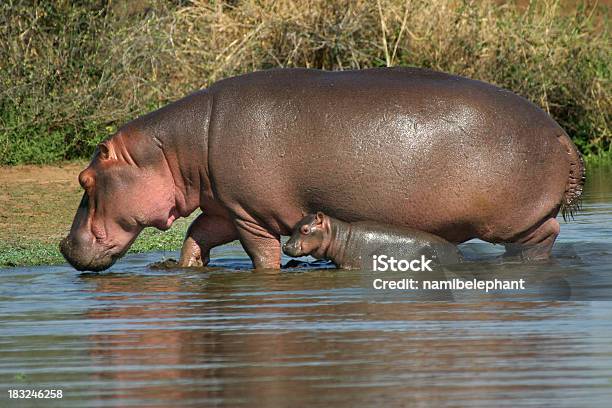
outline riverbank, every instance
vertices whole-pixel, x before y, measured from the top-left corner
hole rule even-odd
[[[86,162],[69,162],[56,166],[35,166],[31,165],[7,167],[0,167],[0,266],[40,265],[44,264],[51,265],[65,262],[58,249],[58,242],[68,231],[82,195],[82,190],[77,181],[78,174],[86,166]],[[153,229],[146,229],[132,246],[131,252],[139,252],[167,250],[172,251],[180,249],[184,235],[191,218],[178,220],[170,231],[163,232]]]

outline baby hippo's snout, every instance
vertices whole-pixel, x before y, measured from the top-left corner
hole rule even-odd
[[[301,250],[301,246],[299,240],[300,239],[294,239],[294,237],[292,237],[283,245],[282,250],[286,255],[293,257],[299,257],[304,255]]]
[[[291,237],[283,246],[283,251],[287,256],[297,257],[311,255],[320,259],[320,251],[326,234],[323,227],[323,219],[325,215],[319,211],[317,214],[311,214],[306,216],[295,225]]]

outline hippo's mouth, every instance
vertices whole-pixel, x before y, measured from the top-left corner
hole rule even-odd
[[[283,252],[287,255],[293,257],[299,257],[304,256],[304,252],[302,248],[302,246],[300,242],[296,242],[296,243],[289,241],[287,241],[283,246]]]
[[[176,207],[172,207],[169,213],[165,223],[161,225],[153,225],[157,228],[163,231],[170,229],[174,222],[179,218],[180,218],[180,215]]]
[[[100,252],[92,250],[85,250],[77,245],[68,236],[60,241],[60,251],[68,262],[76,269],[80,271],[101,271],[106,269],[113,265],[120,256],[119,253],[113,253],[108,249]]]
[[[128,241],[126,245],[122,245],[115,242],[108,242],[104,243],[99,239],[84,239],[80,240],[70,235],[60,241],[60,251],[66,260],[76,269],[80,271],[101,271],[109,268],[128,251],[131,245],[138,235],[138,233]]]

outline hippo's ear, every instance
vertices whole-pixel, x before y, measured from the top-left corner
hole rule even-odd
[[[315,220],[317,225],[321,225],[323,222],[325,215],[323,212],[320,211],[316,213]]]
[[[114,158],[116,158],[112,145],[106,142],[101,142],[103,143],[98,144],[99,156],[101,160],[108,160]]]

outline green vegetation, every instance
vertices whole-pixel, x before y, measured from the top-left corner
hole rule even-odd
[[[13,266],[47,265],[60,264],[66,262],[59,251],[58,246],[58,240],[23,238],[18,241],[8,241],[0,240],[0,267]],[[193,220],[194,216],[187,219],[179,219],[170,230],[163,232],[152,228],[148,228],[144,230],[134,243],[129,252],[134,253],[153,251],[176,251],[180,250],[189,223]]]
[[[608,14],[606,6],[562,6],[566,1],[534,1],[523,7],[486,1],[459,0],[349,0],[302,2],[293,0],[183,1],[147,1],[119,2],[94,0],[33,2],[24,0],[6,0],[0,7],[0,164],[47,163],[89,156],[96,144],[128,120],[226,76],[272,67],[311,67],[331,70],[397,65],[429,67],[491,82],[523,95],[550,112],[568,132],[583,152],[592,158],[610,157],[611,132],[610,45]]]

